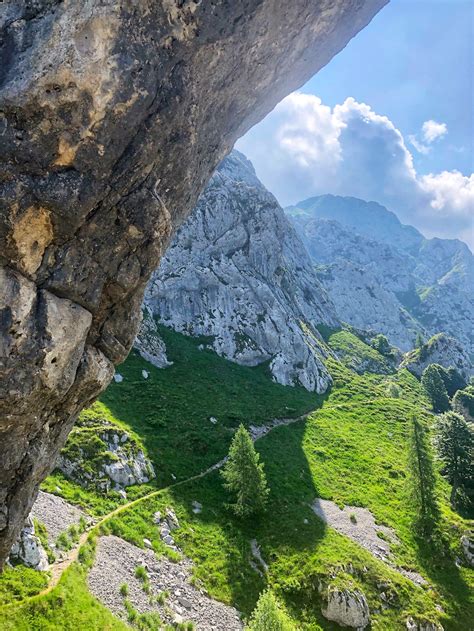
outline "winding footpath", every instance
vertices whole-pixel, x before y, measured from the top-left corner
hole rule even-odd
[[[0,609],[22,605],[27,602],[50,593],[59,583],[64,573],[78,558],[81,549],[87,542],[91,535],[100,531],[100,527],[110,519],[145,501],[177,487],[202,478],[219,469],[226,463],[227,457],[221,460],[200,473],[149,493],[139,498],[119,506],[105,515],[81,534],[76,545],[70,550],[65,558],[52,564],[50,568],[51,575],[47,586],[37,594],[4,606]],[[249,426],[249,432],[254,443],[266,436],[275,429],[282,426],[287,426],[302,421],[321,410],[327,411],[344,407],[359,406],[374,403],[380,399],[378,397],[359,401],[349,401],[322,407],[295,418],[283,418],[275,419],[266,424],[258,426]]]

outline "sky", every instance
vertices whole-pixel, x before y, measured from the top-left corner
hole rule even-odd
[[[329,193],[353,196],[382,203],[397,214],[402,222],[412,224],[428,237],[460,238],[474,247],[474,0],[392,0],[333,60],[306,84],[285,99],[263,120],[238,141],[236,147],[249,157],[262,181],[285,207],[314,195]]]

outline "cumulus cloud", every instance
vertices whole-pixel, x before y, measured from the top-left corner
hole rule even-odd
[[[433,120],[428,120],[423,123],[422,130],[423,138],[426,143],[430,144],[436,140],[441,138],[447,134],[447,125],[444,123],[439,123]]]
[[[269,116],[238,142],[237,147],[251,159],[261,180],[276,196],[283,205],[292,204],[311,196],[327,193],[353,196],[382,203],[395,212],[403,222],[415,225],[427,236],[462,237],[473,245],[472,220],[474,209],[474,175],[466,176],[456,171],[420,176],[415,169],[412,156],[401,133],[388,118],[373,111],[369,105],[358,102],[351,97],[333,108],[327,106],[316,96],[296,92],[284,99]],[[446,124],[426,120],[422,129],[422,139],[429,145],[447,133]]]
[[[428,154],[431,150],[432,143],[440,139],[446,135],[448,131],[447,125],[444,123],[439,123],[431,119],[424,122],[422,126],[421,133],[422,141],[419,140],[416,135],[409,135],[408,140],[419,153],[424,154]]]

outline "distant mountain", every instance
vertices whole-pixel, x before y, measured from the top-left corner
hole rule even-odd
[[[335,309],[318,279],[312,262],[304,246],[276,200],[259,181],[250,162],[240,152],[234,151],[223,162],[213,176],[190,217],[179,230],[148,287],[145,299],[148,314],[152,313],[164,324],[177,331],[194,336],[203,336],[203,344],[210,346],[222,356],[242,364],[251,365],[268,362],[275,380],[282,384],[301,385],[310,390],[325,391],[331,380],[322,360],[329,352],[316,327],[322,324],[331,327],[339,325]]]
[[[354,198],[326,195],[305,200],[285,210],[306,246],[316,266],[319,278],[333,300],[339,317],[343,320],[357,327],[382,332],[396,345],[405,350],[411,349],[418,331],[428,337],[442,331],[458,339],[470,355],[474,357],[474,258],[467,245],[458,240],[426,239],[415,228],[401,224],[396,215],[377,203]]]

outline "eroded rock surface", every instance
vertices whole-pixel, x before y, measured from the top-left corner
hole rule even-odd
[[[334,586],[329,586],[327,591],[326,602],[322,609],[323,615],[329,620],[333,621],[342,626],[362,630],[366,628],[370,621],[370,612],[366,597],[360,590],[356,589],[352,590],[339,588]]]
[[[189,335],[202,336],[208,346],[228,359],[250,367],[267,361],[275,381],[287,385],[301,385],[311,391],[324,392],[332,381],[323,363],[329,352],[318,331],[318,324],[336,328],[339,323],[332,303],[316,277],[309,256],[276,200],[259,181],[252,165],[240,152],[234,150],[223,162],[212,177],[192,214],[177,233],[159,268],[153,275],[145,295],[145,305],[165,325]]]
[[[347,43],[387,0],[296,0],[288,4],[267,0],[222,0],[213,3],[196,1],[68,0],[8,0],[0,5],[0,445],[0,565],[5,559],[33,503],[40,482],[50,471],[79,410],[96,397],[113,377],[113,366],[125,358],[137,332],[144,287],[165,249],[173,228],[188,214],[211,173],[239,136],[268,112],[278,100],[303,83]]]
[[[474,353],[474,296],[472,290],[474,283],[474,257],[466,244],[456,239],[427,239],[413,227],[401,224],[396,215],[376,202],[366,202],[357,198],[325,195],[305,200],[286,210],[318,268],[319,278],[331,297],[341,320],[359,328],[372,330],[385,334],[393,344],[405,351],[412,349],[418,332],[426,339],[436,333],[443,332],[457,339],[469,353]]]
[[[41,571],[46,571],[49,567],[48,558],[47,554],[35,532],[35,527],[31,517],[28,517],[26,523],[20,533],[19,537],[12,547],[10,554],[9,560],[14,563],[20,563],[28,567]]]

